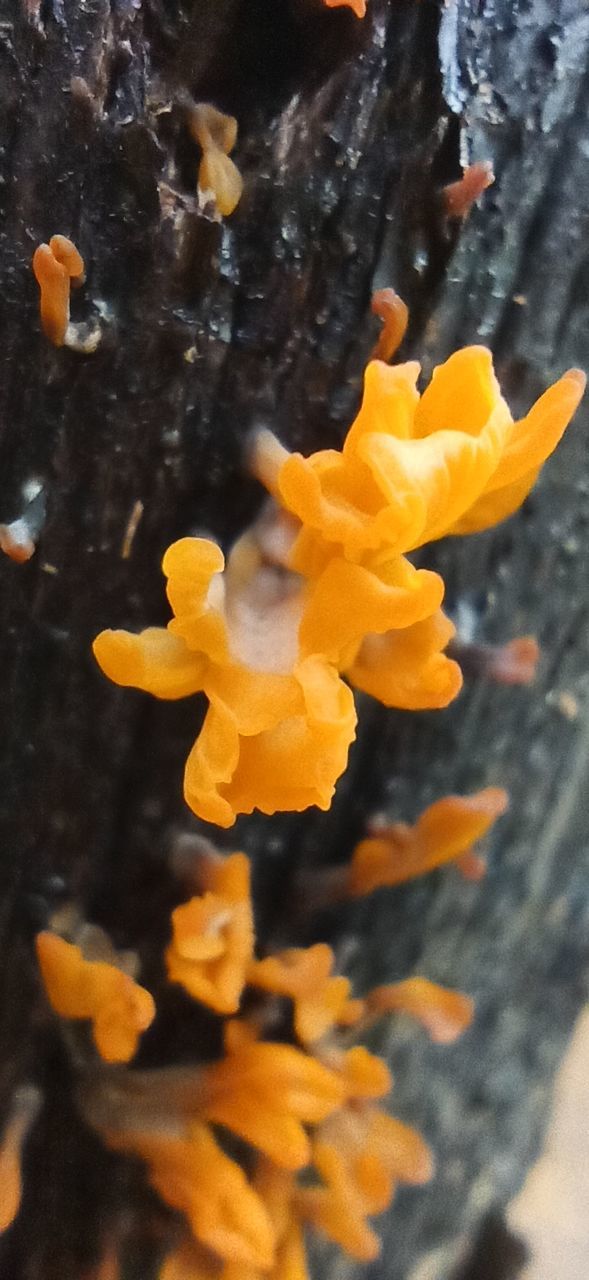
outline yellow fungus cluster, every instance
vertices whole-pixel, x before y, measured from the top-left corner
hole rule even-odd
[[[172,699],[203,691],[210,706],[185,768],[185,799],[198,817],[229,827],[240,813],[328,808],[355,734],[356,716],[350,684],[392,707],[414,710],[442,708],[458,694],[462,679],[459,664],[445,652],[455,628],[441,609],[445,586],[439,574],[413,566],[407,555],[435,538],[485,529],[510,515],[527,496],[546,457],[555,447],[583,395],[584,376],[572,369],[543,395],[521,421],[514,422],[494,375],[490,353],[480,346],[457,352],[438,369],[421,397],[416,386],[420,366],[413,362],[391,367],[375,359],[366,368],[363,402],[341,450],[322,450],[308,457],[289,453],[267,430],[260,433],[253,448],[252,468],[274,498],[273,516],[234,545],[226,561],[218,545],[204,538],[183,538],[168,549],[162,563],[173,617],[166,628],[149,628],[140,634],[104,631],[94,641],[95,658],[111,680]]]
[[[348,978],[333,973],[334,955],[326,943],[287,949],[256,959],[248,860],[242,852],[223,857],[203,846],[196,874],[201,891],[172,912],[172,939],[165,958],[170,979],[217,1013],[239,1013],[224,1023],[224,1054],[215,1062],[142,1071],[94,1067],[82,1092],[83,1112],[112,1149],[142,1158],[150,1183],[168,1205],[183,1216],[185,1231],[163,1260],[161,1280],[308,1280],[303,1229],[313,1227],[360,1261],[377,1257],[380,1245],[370,1220],[388,1206],[399,1183],[422,1183],[431,1176],[432,1158],[421,1136],[377,1105],[391,1089],[391,1076],[383,1060],[350,1039],[386,1013],[404,1013],[422,1024],[435,1042],[450,1043],[470,1024],[473,1010],[470,999],[418,976],[353,997]],[[127,1061],[135,1050],[139,1034],[156,1014],[151,996],[115,963],[86,958],[81,947],[47,930],[36,938],[40,969],[51,1007],[64,1019],[90,1019],[96,1050],[107,1063]],[[22,1125],[18,1117],[5,1140],[4,1162],[13,1172],[15,1211],[18,1206]],[[291,1004],[294,1041],[264,1038],[265,1028],[277,1025],[273,1003],[277,997]],[[250,1152],[244,1167],[226,1149],[222,1133],[236,1135]],[[107,954],[110,945],[102,931],[85,926],[80,936],[90,937]],[[450,827],[459,798],[451,797],[445,812]],[[480,834],[486,823],[470,821],[469,836]],[[240,1008],[246,991],[250,1011],[249,1017]],[[467,829],[453,845],[464,849]],[[440,816],[436,829],[441,840],[445,823]]]

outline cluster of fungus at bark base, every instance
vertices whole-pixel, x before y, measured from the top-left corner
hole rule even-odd
[[[390,1090],[392,1081],[386,1064],[359,1043],[350,1045],[377,1019],[394,1012],[418,1020],[436,1043],[449,1044],[469,1026],[474,1011],[470,998],[417,976],[353,997],[348,978],[334,973],[334,956],[328,944],[289,948],[256,958],[248,859],[242,852],[223,857],[203,843],[194,875],[201,890],[172,913],[172,940],[166,958],[170,981],[180,982],[190,996],[218,1013],[241,1012],[224,1023],[224,1055],[215,1062],[141,1070],[109,1064],[127,1062],[136,1048],[139,1032],[156,1014],[152,998],[115,964],[85,957],[83,948],[47,930],[37,937],[37,953],[49,1004],[61,1019],[92,1020],[94,1046],[106,1065],[88,1072],[78,1094],[83,1114],[111,1149],[143,1159],[149,1181],[164,1201],[185,1218],[185,1232],[163,1262],[159,1280],[308,1280],[303,1228],[313,1227],[361,1262],[375,1258],[381,1246],[369,1220],[388,1206],[399,1183],[420,1184],[431,1176],[432,1156],[420,1135],[376,1105]],[[456,857],[490,826],[492,806],[479,797],[451,797],[426,812],[413,829],[439,833],[454,822],[439,861],[447,861],[449,841]],[[291,1004],[294,1042],[263,1038],[266,1024],[276,1027],[272,1005],[276,997]],[[88,950],[116,956],[105,934],[94,926],[83,926],[76,935]],[[252,1152],[245,1169],[220,1144],[221,1133],[235,1134]],[[4,1139],[9,1161],[24,1135],[19,1117]],[[239,1009],[246,990],[257,995],[253,1013],[245,1017]],[[434,864],[424,857],[422,870]]]
[[[167,628],[149,628],[139,634],[105,631],[93,643],[98,664],[112,681],[170,699],[204,691],[210,707],[185,769],[185,799],[199,818],[229,827],[239,813],[328,808],[355,734],[356,714],[350,685],[371,695],[387,706],[411,710],[442,709],[459,693],[462,679],[459,665],[446,651],[455,629],[441,608],[445,586],[439,574],[413,566],[408,555],[434,539],[484,530],[511,515],[528,494],[543,463],[558,442],[581,398],[585,379],[578,370],[569,371],[542,396],[522,420],[514,422],[495,377],[490,353],[480,346],[460,350],[436,370],[421,397],[416,386],[420,366],[413,362],[391,367],[375,359],[366,368],[362,406],[340,450],[323,450],[308,457],[289,453],[268,430],[257,435],[250,465],[274,499],[275,539],[268,536],[269,516],[238,540],[226,559],[217,544],[204,538],[183,538],[168,549],[162,563],[173,617]]]

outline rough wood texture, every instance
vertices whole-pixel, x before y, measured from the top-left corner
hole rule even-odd
[[[0,26],[1,178],[0,519],[19,516],[30,481],[42,482],[48,511],[36,555],[27,565],[0,564],[4,840],[1,865],[1,1087],[4,1105],[16,1081],[34,1078],[47,1087],[47,1107],[29,1147],[26,1195],[20,1222],[0,1247],[10,1280],[79,1280],[122,1206],[140,1205],[140,1226],[129,1224],[131,1275],[144,1276],[153,1216],[138,1174],[105,1154],[76,1118],[68,1060],[43,1019],[30,939],[54,906],[73,896],[123,944],[139,947],[155,986],[166,912],[177,893],[167,865],[173,833],[193,828],[180,799],[181,768],[201,712],[197,705],[157,703],[107,686],[89,658],[89,641],[102,626],[139,626],[165,618],[159,559],[173,536],[205,528],[227,545],[255,511],[261,495],[243,473],[243,445],[252,426],[268,421],[286,442],[308,449],[340,440],[358,398],[362,367],[376,337],[368,303],[372,288],[393,283],[411,306],[412,324],[405,350],[431,364],[465,341],[488,342],[515,408],[525,407],[552,376],[571,364],[588,365],[588,17],[584,0],[449,0],[371,0],[365,23],[307,0],[92,0],[14,0]],[[255,856],[262,937],[330,937],[359,983],[419,972],[470,991],[478,1001],[477,1027],[453,1049],[435,1049],[403,1025],[389,1031],[397,1112],[425,1131],[440,1155],[432,1187],[400,1197],[384,1227],[384,1257],[366,1274],[391,1280],[449,1275],[460,1238],[472,1235],[488,1209],[500,1211],[520,1182],[541,1134],[551,1080],[587,985],[586,795],[588,762],[586,533],[589,486],[584,425],[580,417],[523,513],[496,532],[427,552],[426,563],[443,567],[452,606],[478,637],[496,640],[532,630],[544,648],[540,677],[533,689],[509,691],[474,683],[444,715],[393,715],[362,699],[358,742],[330,815],[245,820],[222,841]],[[293,923],[284,910],[286,880],[299,864],[341,860],[376,808],[409,818],[431,797],[492,782],[509,786],[513,808],[496,833],[486,883],[468,886],[451,871],[321,920]],[[104,340],[92,358],[50,348],[39,331],[37,291],[29,266],[33,248],[57,230],[72,235],[87,260],[89,279],[73,303],[75,319],[101,318]],[[234,218],[220,225],[198,208],[194,193],[197,161],[177,100],[186,90],[238,115],[245,196]],[[493,159],[497,182],[459,233],[443,219],[438,190],[469,159]],[[163,990],[162,1031],[144,1047],[146,1063],[188,1056],[211,1029]],[[120,557],[127,522],[138,499],[145,507],[128,560]],[[323,1254],[314,1274],[328,1274],[334,1264]]]

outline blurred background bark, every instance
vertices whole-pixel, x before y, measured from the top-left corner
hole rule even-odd
[[[260,506],[261,492],[243,471],[244,443],[252,427],[268,422],[286,444],[308,450],[340,443],[359,399],[363,368],[379,330],[369,308],[373,289],[392,284],[409,304],[412,324],[401,355],[421,357],[426,371],[458,345],[480,341],[492,346],[505,393],[519,412],[566,366],[589,364],[588,12],[582,0],[369,0],[366,20],[305,0],[7,0],[0,21],[0,520],[19,517],[34,486],[42,486],[47,515],[31,562],[0,562],[2,770],[0,1105],[7,1108],[16,1083],[33,1079],[44,1088],[45,1107],[28,1147],[21,1219],[0,1244],[1,1273],[14,1280],[78,1280],[90,1270],[114,1221],[124,1225],[130,1276],[148,1277],[157,1214],[139,1171],[105,1153],[76,1114],[70,1064],[43,1011],[30,943],[56,906],[73,899],[121,945],[137,947],[162,1007],[160,1030],[145,1039],[145,1064],[195,1056],[211,1028],[162,984],[159,959],[169,908],[181,893],[170,872],[170,851],[179,832],[201,829],[182,804],[179,779],[202,709],[198,703],[163,704],[108,685],[91,661],[90,641],[103,626],[138,627],[166,620],[159,562],[172,538],[204,529],[227,546]],[[521,514],[493,532],[427,552],[448,581],[448,602],[469,636],[494,641],[533,631],[544,653],[535,686],[513,691],[473,680],[447,713],[397,715],[360,698],[359,737],[331,813],[244,819],[220,841],[255,859],[260,937],[305,940],[327,936],[358,985],[418,973],[468,991],[477,1000],[477,1024],[454,1048],[431,1047],[421,1033],[398,1023],[380,1044],[395,1072],[395,1112],[424,1131],[438,1154],[438,1173],[428,1189],[402,1193],[383,1226],[383,1258],[363,1272],[371,1280],[445,1280],[517,1190],[543,1133],[552,1080],[587,988],[588,609],[586,533],[589,510],[586,423],[581,414]],[[343,860],[375,810],[411,820],[431,798],[492,783],[508,786],[513,802],[492,843],[487,881],[469,885],[451,870],[303,924],[289,919],[287,886],[301,865]],[[41,334],[31,253],[56,231],[71,236],[87,261],[87,283],[73,301],[73,318],[102,323],[103,342],[91,357],[51,347]],[[180,103],[186,92],[237,116],[244,195],[232,219],[218,222],[195,199],[198,157]],[[473,159],[492,161],[497,180],[464,224],[446,219],[439,191]],[[355,1267],[320,1249],[314,1276],[355,1274]],[[126,531],[139,502],[142,514],[128,555],[123,555]]]

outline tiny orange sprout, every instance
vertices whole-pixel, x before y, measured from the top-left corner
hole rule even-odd
[[[254,932],[250,892],[250,871],[249,860],[244,853],[236,853],[211,865],[209,879],[210,889],[203,895],[194,897],[188,902],[176,908],[172,915],[173,940],[166,953],[166,965],[170,980],[179,982],[191,996],[221,1013],[234,1013],[238,1008],[247,972],[253,954]]]
[[[398,349],[406,333],[409,316],[408,307],[392,288],[384,288],[377,291],[372,295],[371,306],[372,313],[383,321],[383,326],[377,343],[370,358],[386,362],[390,361]]]
[[[45,989],[50,1003],[55,1012],[67,1019],[91,1019],[94,1040],[101,1057],[108,1062],[128,1062],[136,1051],[140,1034],[148,1028],[155,1016],[155,1007],[152,995],[113,964],[85,959],[80,947],[66,941],[49,930],[37,935],[36,949]]]
[[[303,1167],[310,1158],[310,1142],[303,1125],[319,1123],[340,1106],[345,1096],[345,1086],[335,1073],[299,1049],[283,1043],[261,1043],[230,1035],[227,1042],[228,1054],[223,1060],[203,1067],[199,1080],[199,1112],[207,1121],[223,1125],[265,1154],[281,1168],[295,1170]]]
[[[16,563],[26,563],[33,555],[36,548],[35,542],[31,535],[29,526],[23,517],[20,517],[8,524],[0,524],[0,550]]]
[[[198,183],[201,192],[212,191],[219,211],[223,216],[229,216],[237,206],[243,191],[243,181],[236,166],[229,156],[237,141],[237,122],[235,118],[224,114],[209,103],[192,104],[189,110],[189,125],[191,133],[201,147],[203,154],[199,168]]]
[[[24,1086],[17,1089],[13,1097],[10,1113],[0,1141],[0,1233],[6,1231],[16,1217],[20,1207],[22,1191],[21,1171],[22,1151],[25,1140],[38,1113],[41,1098],[39,1092],[34,1086]]]
[[[293,1000],[295,1008],[294,1020],[296,1035],[303,1044],[310,1045],[319,1040],[336,1025],[350,1025],[360,1016],[362,1009],[361,1003],[350,999],[350,981],[344,976],[332,976],[333,952],[327,944],[319,943],[311,947],[288,949],[259,961],[254,961],[248,972],[248,981],[251,985]]]
[[[469,796],[448,796],[435,802],[424,811],[413,826],[399,822],[385,828],[378,834],[362,840],[355,848],[348,873],[348,893],[352,896],[361,896],[381,887],[395,885],[414,878],[465,854],[473,844],[484,836],[507,808],[507,795],[503,789],[490,787]]]
[[[69,322],[70,290],[71,283],[82,283],[84,276],[84,262],[74,244],[64,236],[58,235],[52,237],[49,244],[44,243],[38,246],[33,256],[32,267],[41,292],[40,303],[42,328],[47,338],[56,346],[64,346]]]
[[[366,13],[366,0],[324,0],[324,4],[329,8],[345,7],[349,7],[358,18],[363,18]]]
[[[445,186],[442,191],[442,199],[447,216],[453,218],[463,218],[469,213],[472,206],[486,188],[494,183],[495,179],[491,163],[487,160],[466,167],[461,179]]]
[[[404,1013],[421,1023],[436,1044],[451,1044],[470,1026],[474,1011],[473,1001],[460,992],[447,989],[422,977],[417,976],[396,983],[378,987],[369,992],[364,1001],[368,1015],[381,1015],[396,1012]]]

